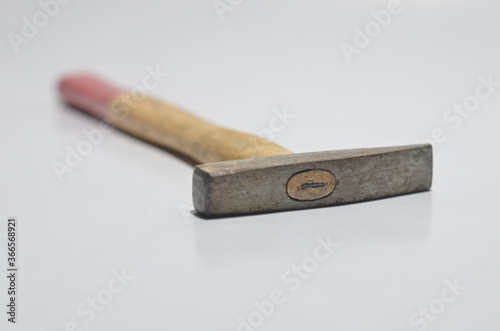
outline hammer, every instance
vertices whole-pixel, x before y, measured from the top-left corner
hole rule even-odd
[[[364,201],[429,190],[432,182],[432,146],[428,144],[304,153],[296,154],[264,138],[215,125],[183,110],[177,106],[118,88],[95,76],[84,74],[65,76],[58,85],[63,101],[71,106],[81,110],[141,139],[180,153],[199,163],[194,169],[192,194],[194,208],[202,217],[217,217],[329,206]]]

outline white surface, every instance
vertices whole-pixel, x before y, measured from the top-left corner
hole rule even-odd
[[[244,1],[220,21],[210,1],[71,1],[16,54],[9,43],[7,32],[21,32],[23,15],[30,17],[40,8],[36,1],[0,3],[1,65],[1,126],[0,217],[17,216],[20,226],[19,323],[10,326],[2,307],[2,330],[61,330],[72,320],[84,330],[237,330],[237,317],[246,318],[255,308],[252,302],[265,300],[273,289],[283,290],[287,299],[255,330],[419,330],[408,323],[410,315],[439,298],[446,281],[456,279],[467,288],[428,326],[429,330],[499,330],[500,298],[499,130],[500,88],[455,130],[441,118],[445,110],[473,93],[480,75],[500,81],[500,3],[496,1],[403,1],[404,9],[349,65],[340,51],[339,42],[352,42],[355,26],[362,27],[371,20],[370,11],[386,8],[387,1]],[[191,215],[191,167],[168,153],[118,132],[109,132],[83,163],[59,182],[51,169],[52,161],[64,162],[67,146],[74,148],[84,137],[81,131],[98,127],[98,121],[60,105],[54,85],[61,75],[81,69],[91,70],[130,88],[140,84],[148,66],[158,65],[171,73],[152,94],[179,104],[218,123],[255,133],[268,126],[275,108],[285,108],[296,116],[274,140],[297,152],[408,144],[430,137],[433,129],[443,127],[449,139],[435,146],[435,174],[432,192],[345,206],[206,221]],[[282,273],[312,254],[318,237],[329,237],[341,245],[295,292],[281,280]],[[75,308],[107,287],[113,271],[123,269],[136,277],[88,324]],[[1,283],[0,302],[7,302],[5,278]],[[5,238],[0,238],[2,269],[5,264]]]

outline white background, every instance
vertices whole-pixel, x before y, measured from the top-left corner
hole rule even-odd
[[[256,330],[420,330],[408,322],[411,315],[439,299],[448,279],[466,287],[426,328],[430,330],[499,330],[500,288],[499,126],[500,87],[456,128],[442,118],[448,108],[474,94],[480,75],[500,82],[500,5],[499,1],[402,0],[402,11],[348,64],[338,45],[343,42],[352,44],[356,29],[373,20],[370,11],[387,8],[387,1],[282,1],[244,0],[220,20],[211,0],[187,1],[70,1],[16,53],[8,40],[8,32],[21,33],[23,16],[29,19],[41,8],[36,1],[3,1],[0,5],[0,69],[1,112],[0,233],[5,234],[7,216],[19,218],[19,312],[17,325],[5,322],[6,282],[3,276],[0,293],[2,330],[63,330],[73,321],[83,330],[237,330],[239,317],[246,319],[255,308],[252,302],[266,300],[273,289],[283,290],[287,298]],[[81,131],[97,128],[99,122],[59,103],[56,82],[64,74],[82,70],[95,72],[128,88],[140,85],[147,68],[158,65],[170,74],[151,94],[178,104],[214,122],[253,133],[269,126],[274,109],[284,109],[295,116],[282,132],[276,132],[274,141],[296,152],[410,144],[430,138],[435,129],[443,129],[447,140],[435,144],[434,184],[431,192],[344,206],[205,221],[191,214],[191,166],[162,150],[119,132],[110,131],[88,157],[60,182],[52,171],[52,162],[64,162],[67,146],[74,148],[85,138]],[[319,238],[329,237],[341,246],[293,292],[282,280],[282,274],[312,255]],[[123,270],[135,277],[88,323],[75,311],[78,306],[105,290],[115,271]],[[0,238],[2,270],[6,262],[5,237]]]

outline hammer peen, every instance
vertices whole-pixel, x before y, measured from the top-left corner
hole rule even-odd
[[[137,97],[94,76],[80,74],[65,77],[60,83],[59,88],[63,101],[141,139],[178,152],[200,163],[195,167],[193,175],[193,204],[199,214],[206,217],[215,217],[320,207],[357,202],[429,190],[432,182],[432,146],[428,144],[391,147],[328,151],[296,154],[266,139],[215,125],[185,111],[174,105],[151,98]]]

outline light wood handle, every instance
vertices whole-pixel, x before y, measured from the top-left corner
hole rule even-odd
[[[171,104],[151,98],[141,98],[136,95],[126,93],[93,76],[80,75],[69,77],[63,80],[59,86],[64,100],[68,103],[108,122],[120,129],[142,139],[179,152],[200,163],[208,163],[231,160],[291,154],[292,152],[268,140],[257,136],[218,126],[200,118]]]
[[[218,126],[202,119],[171,104],[154,99],[148,98],[138,102],[133,101],[133,95],[122,95],[114,101],[108,114],[108,121],[117,127],[140,138],[177,151],[201,163],[209,163],[222,161],[288,154],[293,152],[263,138],[253,135]]]

